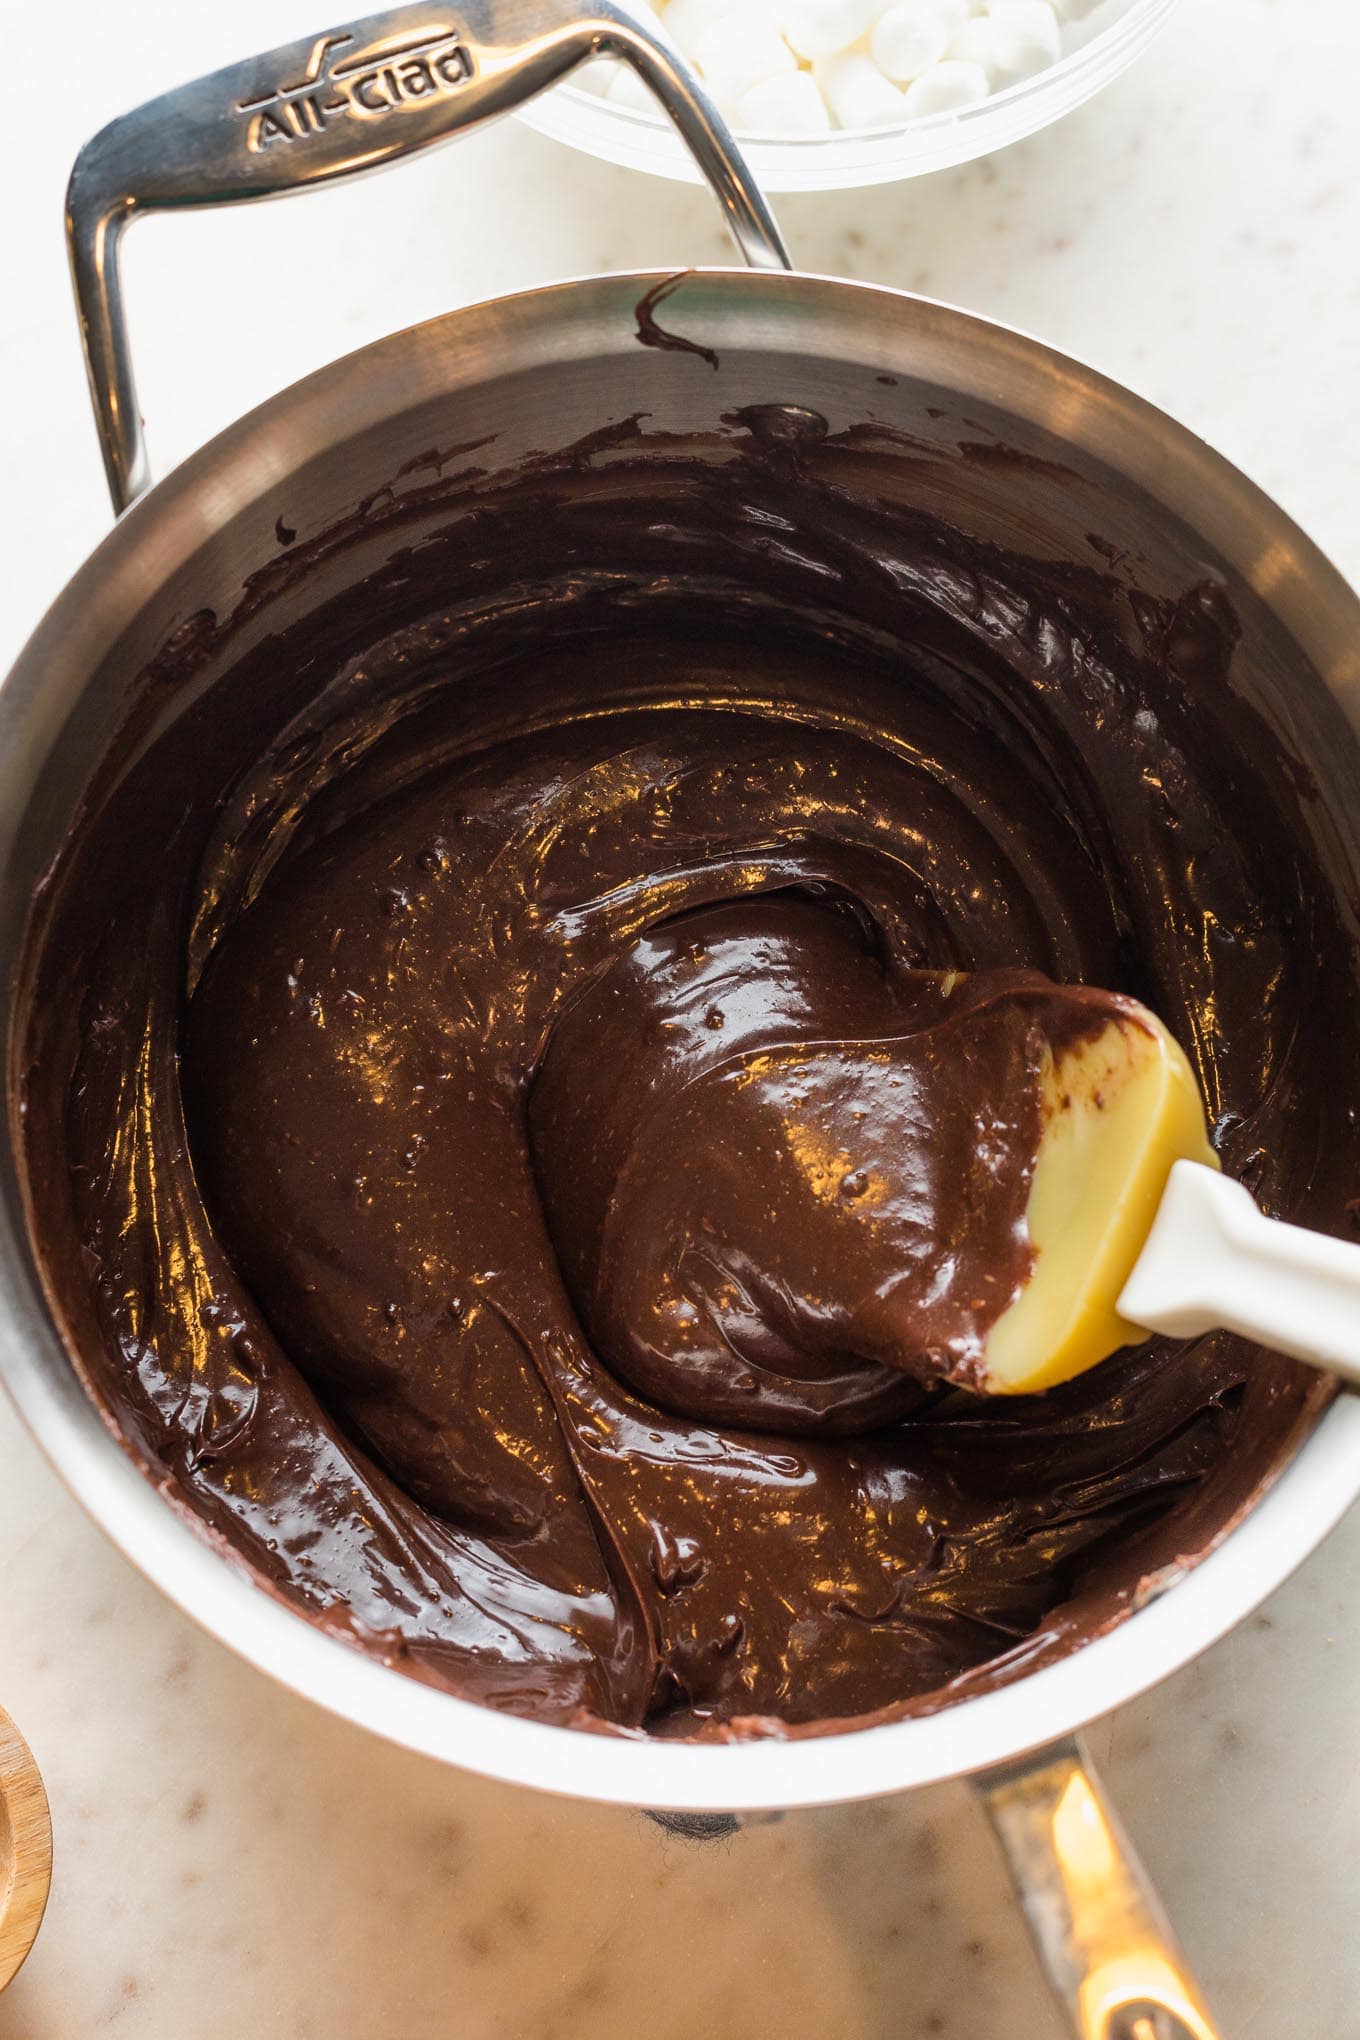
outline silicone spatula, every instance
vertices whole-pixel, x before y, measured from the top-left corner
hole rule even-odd
[[[1137,1017],[1121,1017],[1053,1062],[1044,1071],[1044,1126],[1025,1214],[1035,1263],[1027,1284],[989,1332],[983,1349],[986,1393],[1033,1393],[1073,1377],[1119,1348],[1158,1333],[1190,1338],[1221,1327],[1360,1383],[1360,1247],[1266,1217],[1242,1185],[1222,1175],[1209,1141],[1199,1089],[1182,1049],[1155,1016],[1141,1008]]]

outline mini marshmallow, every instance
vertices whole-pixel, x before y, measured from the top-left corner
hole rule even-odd
[[[836,121],[844,129],[865,129],[883,127],[903,122],[907,117],[905,95],[888,80],[870,55],[851,50],[831,58],[815,68],[816,79]]]
[[[871,129],[967,107],[1061,59],[1065,45],[1061,22],[1082,23],[1104,0],[654,0],[665,28],[699,69],[716,101],[741,130],[771,135],[824,133],[829,127]],[[607,85],[591,66],[584,81],[618,103],[654,111],[653,101],[629,68],[616,71]],[[1076,28],[1074,41],[1091,31]]]
[[[879,9],[878,0],[784,0],[780,9],[781,25],[785,39],[798,56],[810,61],[830,57],[846,49],[868,31]]]
[[[994,74],[1011,82],[1030,76],[1057,62],[1062,54],[1061,34],[1056,14],[1048,0],[992,0],[988,16],[993,32]]]
[[[957,33],[967,19],[983,11],[985,7],[985,0],[922,0],[938,19],[948,38]]]
[[[661,112],[660,103],[628,62],[621,61],[606,86],[605,96],[612,104],[656,114]]]
[[[694,58],[715,97],[724,108],[731,107],[756,85],[797,68],[795,56],[774,27],[754,14],[729,11],[722,20],[713,22],[697,37],[693,46]]]
[[[966,21],[954,35],[948,46],[948,58],[980,67],[990,75],[998,69],[994,25],[987,16],[976,16]]]
[[[618,59],[600,57],[587,62],[578,70],[573,78],[573,83],[600,97],[605,97],[614,78],[622,67]]]
[[[987,73],[979,64],[947,58],[914,81],[904,95],[908,117],[919,118],[962,109],[987,99],[989,88]]]
[[[949,41],[949,33],[941,16],[928,0],[903,0],[903,4],[892,5],[883,13],[872,31],[870,51],[874,64],[885,77],[900,84],[910,82],[944,57]]]
[[[692,51],[699,36],[716,23],[731,15],[733,10],[729,0],[671,0],[661,13],[662,26],[683,51]],[[761,8],[753,7],[741,11],[761,12]]]
[[[832,123],[826,102],[813,76],[806,71],[795,70],[766,80],[752,88],[738,101],[734,110],[735,124],[740,132],[780,135],[820,134],[830,131]]]

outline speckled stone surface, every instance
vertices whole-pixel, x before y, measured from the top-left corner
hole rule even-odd
[[[634,1816],[493,1786],[398,1753],[275,1690],[165,1606],[85,1520],[0,1403],[0,1698],[30,1738],[51,1792],[58,1855],[51,1908],[34,1957],[0,2004],[0,2040],[196,2040],[243,2032],[256,2040],[693,2040],[1061,2040],[989,1835],[964,1786],[796,1817],[715,1843],[681,1842]],[[1203,433],[1282,501],[1352,578],[1360,578],[1360,418],[1350,401],[1360,343],[1360,134],[1348,81],[1360,76],[1360,12],[1335,0],[1185,0],[1180,16],[1134,72],[1066,123],[997,158],[924,183],[781,202],[781,220],[804,267],[907,285],[1037,331],[1129,383]],[[234,415],[327,357],[445,307],[570,273],[730,258],[703,194],[628,176],[506,125],[383,178],[274,208],[154,222],[131,241],[128,288],[155,463],[161,470]],[[1250,1624],[1158,1691],[1097,1727],[1091,1743],[1222,2019],[1226,2040],[1354,2040],[1360,2033],[1360,1953],[1353,1904],[1360,1858],[1360,1514]],[[13,94],[0,147],[8,193],[0,348],[7,392],[0,666],[106,526],[107,512],[69,307],[60,226],[61,186],[78,142],[117,109],[228,57],[322,25],[311,0],[238,0],[229,12],[70,0],[62,15],[61,95]],[[52,80],[51,18],[34,9],[5,29],[11,77]]]

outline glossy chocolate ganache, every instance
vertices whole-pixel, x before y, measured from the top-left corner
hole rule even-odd
[[[691,444],[631,428],[502,471],[468,465],[387,563],[231,656],[229,626],[201,618],[168,650],[92,795],[43,906],[24,1103],[34,1211],[55,1302],[92,1392],[164,1492],[290,1604],[420,1678],[537,1718],[661,1734],[780,1734],[936,1706],[1050,1659],[1119,1617],[1241,1512],[1326,1392],[1308,1373],[1225,1336],[1144,1344],[1044,1397],[985,1401],[967,1390],[982,1338],[1029,1268],[1023,1222],[1043,1053],[1119,1005],[1095,986],[1146,1001],[1191,1053],[1225,1162],[1276,1212],[1339,1231],[1355,1184],[1356,984],[1351,868],[1299,758],[1233,684],[1239,625],[1212,579],[1154,597],[1099,554],[1055,562],[973,538],[884,479],[906,459],[884,436],[768,414]]]

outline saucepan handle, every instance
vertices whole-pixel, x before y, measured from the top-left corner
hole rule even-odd
[[[1068,2014],[1075,2040],[1219,2040],[1219,2035],[1149,1881],[1078,1741],[1064,1740],[1019,1763],[983,1774],[974,1781],[996,1832],[1050,1982]]]
[[[118,250],[125,226],[141,212],[277,196],[387,163],[501,115],[553,84],[586,58],[603,52],[630,61],[676,125],[717,198],[744,258],[755,268],[789,267],[779,230],[728,129],[692,71],[665,37],[609,0],[415,0],[233,65],[157,98],[107,125],[79,154],[67,193],[68,242],[93,404],[113,503],[119,512],[147,486],[149,477],[120,286]]]

